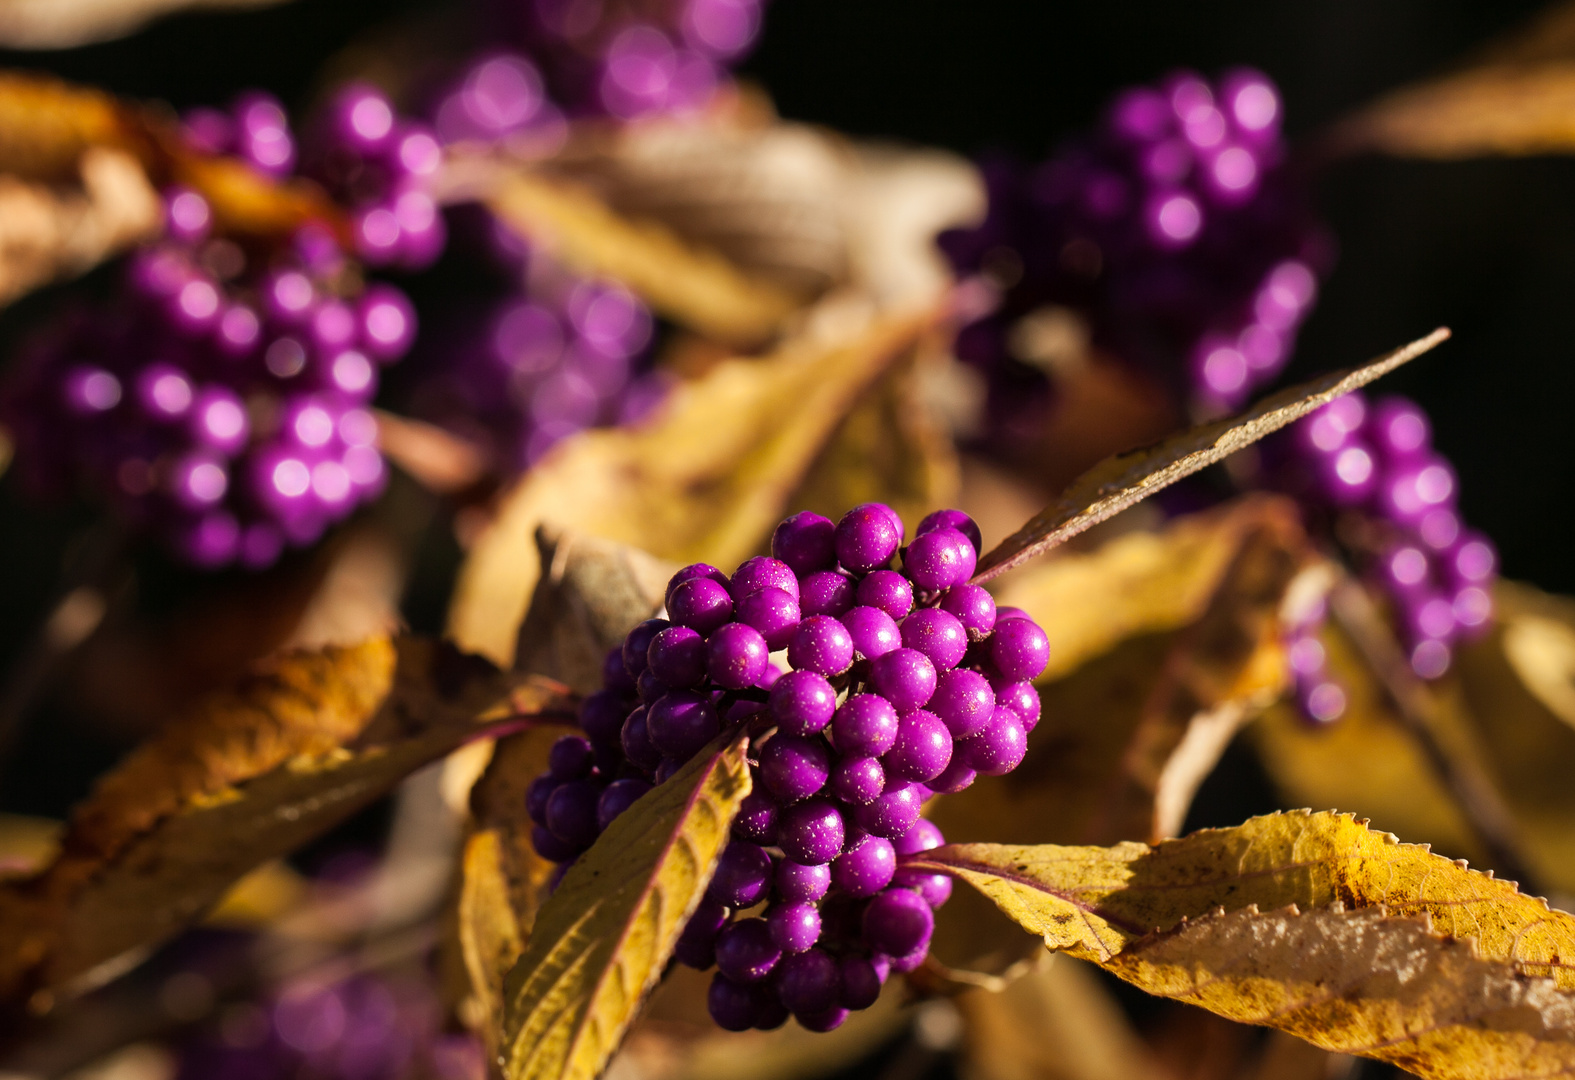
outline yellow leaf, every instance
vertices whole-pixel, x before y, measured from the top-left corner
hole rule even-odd
[[[732,818],[751,785],[743,741],[727,733],[617,818],[571,869],[537,916],[529,945],[507,980],[503,1069],[509,1080],[589,1080],[599,1075],[623,1037],[643,999],[659,979],[686,920],[700,900],[727,839]]]
[[[810,336],[789,343],[768,358],[724,361],[698,380],[678,385],[656,417],[640,427],[596,430],[566,439],[506,494],[497,518],[476,542],[461,573],[450,614],[450,633],[461,646],[507,664],[516,652],[516,633],[540,571],[533,537],[542,522],[642,548],[663,559],[735,565],[762,544],[846,414],[881,373],[908,353],[932,323],[931,314],[877,320],[834,340]]]
[[[1235,828],[1204,831],[1153,847],[1128,842],[1111,848],[954,844],[906,860],[915,867],[953,873],[978,889],[1050,948],[1092,961],[1151,993],[1195,1003],[1234,1020],[1273,1026],[1329,1049],[1389,1060],[1428,1078],[1487,1078],[1560,1075],[1575,1066],[1575,965],[1575,918],[1502,882],[1368,828],[1348,815],[1300,811],[1255,818]]]
[[[74,180],[82,153],[95,146],[125,150],[146,164],[152,150],[117,98],[96,89],[77,87],[46,75],[14,71],[0,72],[0,170],[26,179],[56,182]]]
[[[1106,459],[1078,478],[1055,502],[981,558],[974,582],[984,582],[1042,553],[1204,467],[1217,462],[1327,403],[1368,383],[1435,347],[1449,336],[1449,330],[1441,328],[1360,368],[1330,373],[1265,398],[1239,416],[1202,425],[1168,438],[1156,446]]]

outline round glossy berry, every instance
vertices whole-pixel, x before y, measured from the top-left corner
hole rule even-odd
[[[762,899],[768,890],[773,876],[771,857],[761,846],[746,841],[734,840],[727,845],[719,859],[707,894],[718,903],[733,908],[747,908]]]
[[[892,956],[888,958],[891,971],[905,974],[914,971],[922,965],[928,954],[930,940],[927,938],[908,953],[902,956]]]
[[[715,708],[708,695],[686,690],[675,690],[665,695],[648,709],[646,722],[651,743],[665,757],[685,762],[720,733],[721,725]]]
[[[900,837],[910,829],[919,818],[923,799],[923,790],[918,784],[889,784],[887,790],[879,797],[868,804],[857,807],[854,811],[855,822],[861,828],[874,835],[890,839]]]
[[[874,694],[859,694],[850,698],[837,710],[831,726],[833,740],[839,752],[845,756],[878,757],[886,752],[896,741],[898,730],[898,714],[890,702],[884,697]]]
[[[1023,609],[1013,606],[998,606],[996,621],[998,625],[1003,622],[1016,619],[1022,619],[1031,620],[1031,616]]]
[[[902,645],[927,655],[937,671],[949,670],[962,660],[970,642],[964,626],[955,616],[938,608],[927,608],[911,613],[901,626]]]
[[[807,736],[820,733],[831,720],[836,710],[836,692],[824,676],[815,671],[797,670],[783,674],[770,688],[769,710],[782,732],[791,735]]]
[[[957,743],[957,752],[968,767],[986,775],[1002,775],[1016,768],[1026,754],[1026,731],[1020,719],[1008,709],[998,706],[990,722],[982,731]]]
[[[759,775],[766,788],[782,803],[797,802],[818,792],[825,786],[830,770],[829,755],[823,739],[779,734],[765,744],[760,753]]]
[[[901,633],[895,621],[881,609],[868,606],[856,606],[841,616],[841,621],[849,633],[856,655],[868,659],[874,659],[901,647]]]
[[[832,862],[832,879],[837,888],[846,894],[858,897],[872,896],[889,885],[896,868],[896,853],[890,840],[872,835],[866,835]]]
[[[978,554],[968,538],[956,529],[942,528],[918,536],[905,551],[903,561],[904,571],[918,588],[927,593],[933,593],[966,583],[973,574]]]
[[[630,631],[625,640],[622,655],[625,669],[631,677],[638,677],[647,667],[647,656],[650,644],[656,634],[670,626],[670,621],[663,619],[651,619],[643,622]]]
[[[668,692],[670,688],[658,678],[656,674],[648,667],[640,673],[636,681],[637,696],[642,703],[649,705],[653,703]]]
[[[788,901],[772,905],[766,913],[765,919],[774,944],[785,954],[797,954],[808,950],[818,941],[821,931],[821,919],[819,909],[814,903],[805,901]]]
[[[675,958],[687,966],[703,971],[715,963],[715,944],[717,936],[728,920],[728,908],[708,897],[702,897],[697,909],[686,924],[677,941],[674,952]]]
[[[997,694],[985,677],[977,672],[964,669],[955,669],[941,673],[937,681],[937,689],[926,707],[944,722],[954,738],[966,738],[983,729],[992,717],[996,706]]]
[[[841,802],[856,806],[871,802],[883,792],[885,787],[885,773],[880,761],[873,757],[842,757],[833,765],[829,782],[829,792]]]
[[[642,706],[633,710],[627,717],[621,730],[620,741],[624,754],[634,765],[647,772],[654,771],[660,762],[661,752],[651,743],[647,722],[647,708]]]
[[[996,604],[990,593],[980,585],[961,584],[948,589],[941,597],[940,608],[956,617],[962,624],[967,632],[970,641],[978,641],[988,636],[993,629],[997,618]]]
[[[825,896],[830,886],[831,876],[829,864],[806,865],[786,858],[776,863],[775,886],[777,896],[786,901],[815,902]]]
[[[654,637],[648,650],[648,669],[659,682],[672,689],[684,689],[696,686],[705,680],[707,672],[707,643],[700,633],[687,626],[673,626],[661,631]]]
[[[717,567],[703,563],[696,563],[682,568],[671,577],[665,591],[665,604],[671,609],[674,595],[679,586],[691,580],[703,578],[711,580],[725,587],[729,584],[728,576]]]
[[[934,792],[944,794],[954,794],[970,787],[977,777],[976,771],[967,764],[960,750],[954,744],[954,753],[946,769],[939,775],[926,782],[926,786],[930,787]]]
[[[796,862],[812,865],[829,863],[841,851],[845,837],[844,822],[836,806],[827,799],[812,798],[784,808],[779,812],[778,845],[787,857]]]
[[[830,568],[836,560],[834,539],[835,525],[830,519],[808,511],[802,511],[787,518],[776,527],[771,540],[772,556],[787,565],[799,576]]]
[[[868,573],[887,564],[896,553],[901,543],[902,531],[900,526],[893,523],[893,511],[879,504],[864,504],[849,511],[837,524],[834,535],[836,555],[840,564],[851,572],[859,574]]]
[[[810,616],[799,624],[788,647],[788,662],[795,668],[815,671],[829,678],[845,673],[853,662],[854,649],[851,637],[841,622],[829,616]]]
[[[547,802],[561,782],[549,772],[536,777],[527,788],[525,803],[528,815],[535,824],[545,826]]]
[[[589,741],[579,736],[566,735],[556,741],[549,751],[548,766],[552,775],[560,780],[582,779],[589,774],[594,763],[594,755]]]
[[[892,747],[881,759],[886,774],[895,780],[924,782],[942,773],[950,761],[953,749],[953,739],[945,724],[937,716],[926,710],[916,710],[899,716],[898,735]]]
[[[887,699],[900,714],[923,707],[932,697],[937,685],[936,669],[930,658],[915,649],[901,648],[881,656],[873,662],[871,669],[871,681],[877,693]]]
[[[724,585],[708,577],[697,577],[681,583],[670,592],[667,605],[671,621],[677,625],[691,628],[703,636],[709,636],[713,631],[733,618],[734,604],[731,596]]]
[[[798,600],[784,590],[768,586],[756,590],[738,602],[735,608],[737,621],[753,628],[762,635],[771,651],[786,648],[801,620],[801,612]]]
[[[577,850],[588,847],[597,837],[597,805],[602,791],[597,785],[588,780],[577,780],[560,785],[546,802],[546,827],[557,837]]]
[[[902,957],[927,942],[933,933],[934,917],[930,906],[914,892],[900,888],[886,890],[874,898],[865,909],[862,925],[864,939],[871,948],[892,957]]]
[[[940,828],[931,821],[922,818],[892,843],[898,855],[912,855],[939,847],[945,844],[945,838]]]
[[[856,954],[847,954],[839,962],[839,973],[841,985],[841,995],[839,1004],[845,1008],[856,1011],[868,1008],[878,999],[883,985],[882,975],[870,958]]]
[[[839,617],[854,606],[855,584],[847,574],[833,570],[823,570],[806,575],[800,582],[800,609],[803,616],[820,615]]]
[[[745,689],[755,686],[768,669],[770,649],[764,637],[755,629],[742,623],[728,623],[714,631],[707,641],[707,668],[710,678],[716,685],[729,689]]]
[[[707,1009],[715,1023],[724,1030],[734,1032],[746,1031],[752,1029],[759,1011],[756,993],[751,985],[734,981],[718,973],[712,980],[707,995]]]
[[[745,561],[735,572],[729,582],[729,588],[736,602],[761,588],[772,587],[782,589],[797,601],[799,597],[799,585],[797,575],[782,561],[764,556],[759,556]]]
[[[845,1022],[850,1011],[845,1008],[835,1007],[818,1013],[795,1013],[794,1017],[802,1027],[809,1031],[817,1033],[825,1033],[835,1030]]]
[[[538,854],[549,861],[559,863],[565,863],[575,858],[581,849],[560,839],[544,825],[535,825],[532,830],[532,845]]]
[[[997,706],[1007,708],[1017,715],[1027,732],[1032,732],[1039,722],[1041,714],[1041,698],[1032,683],[1023,681],[1002,684],[995,691],[995,699]]]
[[[778,810],[777,802],[764,791],[755,790],[743,798],[732,825],[733,835],[758,844],[771,844],[775,842]]]
[[[719,972],[738,983],[758,982],[768,976],[781,958],[781,951],[773,942],[765,921],[759,918],[749,918],[736,921],[722,930],[716,941],[716,961]]]
[[[951,896],[953,884],[951,876],[944,873],[928,873],[917,870],[899,869],[894,875],[892,885],[913,890],[933,909],[942,906]]]
[[[1049,643],[1047,635],[1036,623],[1028,619],[1012,619],[1003,624],[999,621],[989,640],[990,656],[995,668],[1003,678],[1012,681],[1032,681],[1045,669],[1049,658]]]
[[[856,604],[879,608],[893,619],[899,621],[907,616],[913,608],[914,598],[912,584],[902,574],[889,570],[880,570],[870,574],[861,581],[856,593]]]
[[[620,815],[651,789],[651,785],[642,779],[634,778],[627,778],[615,781],[602,792],[597,805],[597,822],[599,830],[604,830]]]
[[[982,537],[978,526],[967,514],[955,509],[943,509],[934,512],[923,519],[916,530],[916,537],[938,530],[948,528],[956,530],[966,537],[977,555],[982,553]]]
[[[841,994],[840,975],[836,961],[822,949],[812,948],[787,957],[781,961],[774,979],[778,995],[783,1005],[795,1014],[818,1014],[836,1006]]]

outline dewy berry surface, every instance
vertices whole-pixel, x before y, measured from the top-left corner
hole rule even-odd
[[[552,751],[548,769],[525,794],[539,853],[562,864],[576,860],[616,818],[723,732],[749,736],[753,790],[743,801],[703,901],[680,937],[675,955],[684,965],[716,969],[708,1004],[718,1025],[730,1030],[775,1027],[792,1015],[808,1030],[829,1030],[874,1001],[889,973],[912,971],[926,956],[935,908],[951,895],[949,877],[903,869],[904,858],[944,843],[940,830],[920,816],[926,799],[1011,770],[1021,760],[1040,705],[1031,681],[1045,667],[1049,639],[1026,614],[997,607],[985,589],[965,583],[980,550],[979,530],[959,511],[943,511],[926,518],[905,550],[903,523],[889,507],[866,503],[836,522],[807,512],[787,518],[772,536],[772,555],[749,559],[731,576],[703,563],[685,567],[669,583],[665,616],[640,623],[606,659],[603,689],[585,699],[580,716],[585,735],[565,737]],[[1474,549],[1457,560],[1479,577],[1483,556]]]

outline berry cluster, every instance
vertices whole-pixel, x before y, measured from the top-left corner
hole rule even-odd
[[[1012,330],[1025,315],[1050,304],[1070,308],[1088,320],[1094,344],[1128,363],[1143,365],[1180,395],[1212,411],[1237,406],[1284,367],[1299,324],[1314,301],[1321,243],[1290,170],[1279,130],[1281,103],[1273,83],[1257,72],[1236,71],[1212,85],[1194,73],[1178,73],[1156,87],[1134,87],[1116,98],[1101,127],[1028,173],[1002,161],[986,166],[989,216],[976,228],[946,232],[938,241],[959,273],[981,275],[1001,292],[997,308],[959,333],[958,357],[982,368],[991,379],[993,409],[1006,424],[1043,375],[1012,356]]]
[[[297,146],[286,112],[278,99],[262,91],[250,91],[238,97],[228,111],[207,107],[191,109],[183,117],[183,133],[187,143],[201,152],[212,155],[233,155],[270,176],[281,177],[292,173],[297,159]]]
[[[985,589],[969,583],[981,546],[975,523],[957,510],[932,513],[904,549],[902,520],[886,505],[865,503],[835,522],[807,511],[785,519],[772,536],[772,556],[749,559],[730,577],[708,564],[687,566],[670,580],[664,617],[641,623],[608,658],[605,688],[585,701],[581,720],[588,738],[567,736],[552,749],[549,769],[527,793],[537,852],[564,865],[578,857],[610,822],[724,730],[746,723],[769,736],[755,744],[754,779],[708,891],[678,942],[677,959],[699,969],[717,966],[708,1001],[713,1018],[727,1030],[776,1027],[793,1014],[807,1029],[829,1030],[874,1001],[890,971],[908,972],[924,961],[933,927],[932,909],[949,898],[949,878],[903,870],[900,858],[944,843],[939,829],[919,815],[931,793],[961,791],[979,774],[1002,775],[1021,762],[1041,705],[1031,682],[1048,662],[1048,638],[1024,612],[997,607]],[[788,671],[779,670],[771,656],[783,649]],[[902,571],[889,569],[900,550]]]
[[[374,419],[366,407],[377,387],[379,365],[399,359],[415,336],[414,310],[398,290],[378,284],[355,295],[341,295],[343,256],[325,231],[308,225],[272,264],[252,266],[240,246],[210,234],[212,214],[206,201],[193,190],[167,191],[167,238],[132,255],[116,299],[106,308],[64,319],[31,345],[7,385],[2,408],[17,442],[17,469],[42,493],[63,494],[81,483],[99,491],[133,524],[163,536],[181,556],[198,566],[267,566],[289,545],[315,542],[327,526],[379,491],[385,479]]]
[[[1491,589],[1498,559],[1490,540],[1462,526],[1456,503],[1458,486],[1452,466],[1431,447],[1431,431],[1425,412],[1408,400],[1394,396],[1371,403],[1359,392],[1330,403],[1295,426],[1275,447],[1282,459],[1273,477],[1276,483],[1297,496],[1303,505],[1335,521],[1335,534],[1365,556],[1378,583],[1390,599],[1415,672],[1425,678],[1437,678],[1449,668],[1453,643],[1484,630],[1492,615]],[[1299,678],[1315,695],[1322,679],[1322,652],[1314,638],[1292,647]],[[1318,720],[1339,715],[1335,697],[1326,690],[1322,709],[1308,695],[1309,715]]]

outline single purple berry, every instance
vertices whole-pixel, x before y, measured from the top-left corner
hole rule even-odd
[[[804,952],[812,947],[820,937],[821,921],[819,909],[814,903],[803,901],[789,901],[772,905],[766,912],[765,919],[774,944],[785,954],[795,954]]]
[[[882,975],[873,962],[867,957],[856,954],[849,954],[842,957],[839,963],[839,974],[842,988],[839,1005],[851,1010],[863,1010],[873,1005],[880,995],[883,983]]]
[[[793,668],[817,671],[828,678],[842,674],[852,665],[854,649],[852,640],[846,628],[836,619],[829,616],[812,616],[800,622],[788,647],[788,661]]]
[[[672,626],[660,632],[653,638],[648,650],[648,669],[656,679],[671,689],[684,689],[696,686],[705,680],[707,672],[707,643],[700,633],[687,626]]]
[[[974,572],[978,553],[967,537],[956,529],[942,528],[918,536],[905,550],[903,560],[904,572],[920,590],[926,593],[935,593],[967,582]]]
[[[831,876],[829,864],[806,865],[785,858],[777,863],[775,878],[776,894],[783,900],[813,902],[825,896],[830,886]]]
[[[917,784],[892,783],[882,795],[868,804],[855,808],[854,817],[857,825],[871,834],[889,839],[902,836],[919,820],[924,790]]]
[[[968,766],[985,775],[1003,775],[1019,765],[1026,753],[1026,731],[1021,721],[1011,710],[998,706],[989,724],[978,733],[957,743],[957,753]]]
[[[745,561],[730,578],[729,589],[736,603],[758,589],[772,587],[781,589],[793,597],[796,602],[799,598],[799,583],[796,574],[784,562],[770,557],[758,556]]]
[[[742,623],[728,623],[716,630],[707,641],[707,665],[710,677],[718,686],[730,689],[746,689],[754,686],[765,673],[769,663],[769,649],[766,641],[758,631]]]
[[[589,741],[577,735],[566,735],[557,740],[549,750],[548,767],[552,775],[560,780],[574,780],[588,776],[594,763],[594,755]]]
[[[962,669],[944,671],[938,678],[936,690],[927,706],[929,710],[941,719],[955,739],[971,736],[984,728],[994,713],[997,695],[986,678],[978,672]]]
[[[687,764],[688,760],[663,756],[660,761],[654,773],[653,779],[655,784],[660,785],[675,775]]]
[[[835,1030],[845,1022],[849,1013],[848,1008],[834,1007],[823,1011],[814,1013],[795,1013],[794,1016],[798,1023],[807,1030],[816,1033],[825,1033]]]
[[[835,524],[826,517],[804,510],[789,517],[778,525],[772,536],[771,547],[773,557],[785,564],[800,576],[830,568],[836,559],[834,539]]]
[[[866,835],[832,862],[832,882],[846,894],[859,897],[873,896],[889,885],[896,868],[896,855],[891,841],[874,835]]]
[[[948,589],[941,597],[940,608],[956,617],[963,625],[971,642],[980,641],[990,634],[997,620],[996,604],[990,593],[980,585],[962,584]]]
[[[715,708],[708,695],[686,690],[675,690],[665,695],[648,709],[646,722],[651,744],[665,756],[678,761],[686,761],[720,733],[721,725]]]
[[[760,777],[766,788],[782,803],[793,803],[813,795],[824,787],[830,772],[829,754],[822,739],[778,734],[765,744],[760,753]]]
[[[644,780],[636,778],[627,778],[613,782],[602,792],[597,805],[597,821],[599,830],[603,831],[620,815],[651,789],[651,785]]]
[[[899,716],[898,736],[893,746],[881,759],[886,774],[896,780],[924,782],[940,774],[950,762],[953,749],[953,739],[948,729],[939,717],[926,710],[916,710]]]
[[[893,886],[913,890],[933,909],[939,908],[951,897],[953,882],[950,875],[943,873],[927,873],[919,870],[897,869],[892,882]]]
[[[748,1031],[753,1027],[759,1011],[757,998],[753,986],[732,980],[718,973],[712,980],[707,995],[708,1011],[715,1023],[724,1030],[734,1032]]]
[[[794,596],[779,588],[767,586],[756,590],[738,602],[735,609],[737,621],[753,628],[762,635],[771,651],[786,648],[801,620],[801,612],[798,600]]]
[[[674,955],[679,962],[698,970],[706,970],[715,964],[715,943],[720,930],[727,924],[728,916],[727,908],[708,897],[702,897],[700,903],[680,934],[675,946]]]
[[[749,918],[736,921],[722,930],[716,942],[716,962],[719,971],[728,978],[740,983],[758,982],[768,976],[781,958],[781,951],[773,942],[765,921],[759,918]]]
[[[912,972],[922,965],[928,954],[930,940],[927,938],[908,953],[902,956],[892,956],[887,958],[891,971],[904,974]]]
[[[707,894],[718,903],[733,908],[747,908],[763,898],[768,890],[773,876],[771,857],[761,846],[746,841],[734,840],[727,845],[719,859]]]
[[[800,582],[800,608],[802,616],[821,615],[840,617],[854,605],[855,585],[853,579],[843,572],[832,570],[823,570],[806,575]]]
[[[664,604],[671,609],[674,595],[679,586],[691,580],[700,579],[709,579],[725,587],[729,584],[728,576],[720,569],[709,564],[697,563],[682,568],[673,575],[666,587]]]
[[[871,901],[864,912],[862,926],[864,939],[871,948],[894,958],[904,956],[928,940],[933,933],[934,917],[930,906],[914,892],[899,887],[882,892]]]
[[[731,596],[721,583],[706,577],[697,577],[681,583],[671,591],[667,605],[671,621],[677,625],[691,628],[703,636],[709,636],[713,631],[733,618],[734,604]]]
[[[781,731],[790,735],[807,736],[819,733],[831,720],[836,710],[836,692],[825,677],[814,671],[798,670],[783,674],[770,688],[769,708]]]
[[[617,743],[630,706],[625,695],[609,690],[600,690],[586,697],[580,712],[580,724],[594,744]],[[622,674],[621,650],[618,655],[618,670]]]
[[[879,570],[870,574],[861,581],[856,593],[856,600],[859,605],[874,607],[884,611],[894,620],[899,621],[907,616],[913,608],[914,598],[912,584],[902,574],[889,570]]]
[[[1004,624],[998,623],[989,640],[990,656],[995,668],[1003,678],[1013,681],[1032,681],[1045,669],[1049,658],[1049,643],[1047,635],[1036,623],[1028,619],[1012,619]]]
[[[977,555],[982,553],[982,537],[978,527],[971,517],[959,510],[953,509],[943,509],[934,512],[924,518],[916,529],[916,537],[938,530],[948,528],[956,530],[966,537]]]
[[[787,857],[796,862],[812,865],[828,863],[840,853],[845,838],[844,823],[840,813],[834,804],[824,799],[812,798],[784,808],[779,812],[778,845]]]
[[[1032,732],[1038,723],[1041,715],[1041,698],[1031,682],[1020,681],[1001,684],[995,691],[995,700],[997,707],[1007,708],[1014,712],[1022,723],[1026,732]]]
[[[938,608],[927,608],[911,613],[901,626],[902,643],[905,647],[919,651],[928,657],[938,672],[948,671],[961,661],[968,648],[969,640],[963,624],[954,616]]]
[[[577,850],[585,849],[594,841],[598,833],[597,818],[597,804],[601,794],[599,786],[589,780],[576,780],[561,785],[553,793],[546,805],[546,826],[555,836]]]
[[[636,681],[637,696],[640,702],[649,706],[668,692],[670,688],[647,666],[645,670],[641,671]]]
[[[885,772],[879,760],[873,757],[842,757],[833,765],[829,782],[830,793],[841,802],[856,806],[871,802],[883,792],[885,787]]]
[[[900,837],[893,842],[894,849],[898,855],[912,855],[939,847],[945,844],[945,838],[939,827],[929,820],[921,818]]]
[[[1401,460],[1426,454],[1431,444],[1431,429],[1426,413],[1415,403],[1401,397],[1388,397],[1375,404],[1368,429],[1377,446],[1388,460]]]
[[[902,539],[902,527],[893,524],[894,513],[889,508],[879,504],[864,504],[849,511],[837,524],[834,535],[837,558],[841,565],[853,573],[865,574],[884,566],[896,553]]]
[[[647,707],[641,706],[633,710],[626,719],[621,731],[620,742],[625,755],[631,763],[648,773],[654,771],[660,763],[661,754],[651,742],[647,722]]]
[[[1023,609],[1013,606],[998,606],[996,619],[997,625],[1003,622],[1016,619],[1032,620],[1031,616]]]
[[[558,838],[545,825],[535,825],[532,830],[532,844],[537,853],[543,858],[556,863],[565,863],[576,857],[581,849]]]
[[[901,633],[895,621],[884,611],[876,607],[859,606],[851,609],[841,616],[841,621],[849,633],[856,655],[868,659],[874,659],[901,647]]]
[[[818,1014],[835,1007],[841,993],[840,975],[837,963],[829,954],[817,947],[783,958],[773,978],[782,1004],[795,1014]]]
[[[545,826],[547,802],[561,782],[549,772],[536,777],[527,788],[525,803],[528,815],[535,824]]]
[[[929,657],[912,648],[900,648],[880,657],[873,662],[871,669],[871,681],[877,693],[886,698],[900,714],[923,707],[932,697],[937,685],[936,669]]]
[[[976,771],[968,765],[960,751],[954,746],[954,753],[947,767],[941,774],[926,783],[936,793],[945,794],[955,794],[971,786],[977,777]]]
[[[602,678],[605,691],[625,698],[635,694],[635,679],[627,672],[622,659],[622,649],[621,645],[608,651],[603,662]]]
[[[756,790],[744,797],[732,825],[733,835],[758,844],[771,844],[775,842],[778,810],[777,802],[764,791]]]
[[[636,677],[647,668],[647,655],[651,641],[661,631],[671,625],[667,619],[651,619],[643,622],[630,631],[625,640],[622,653],[623,661],[626,670],[631,677]]]
[[[896,741],[898,730],[898,714],[888,700],[876,694],[859,694],[850,698],[837,710],[831,725],[832,740],[842,755],[866,757],[878,757],[886,752]]]

